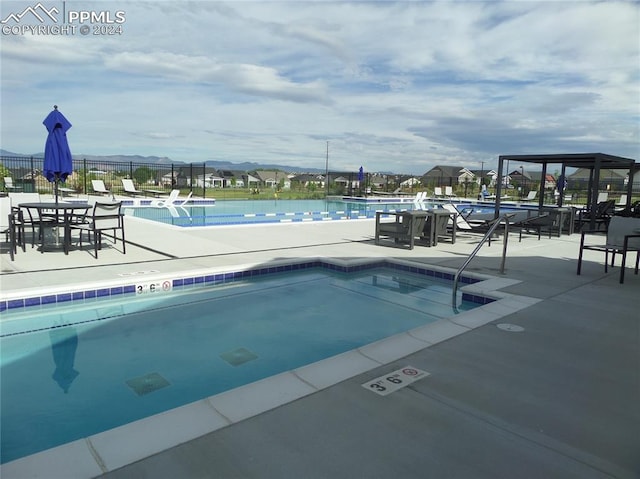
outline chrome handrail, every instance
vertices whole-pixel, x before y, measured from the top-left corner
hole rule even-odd
[[[462,273],[484,244],[491,236],[497,227],[504,221],[505,225],[505,231],[504,235],[502,259],[499,273],[504,274],[504,270],[505,266],[509,225],[509,219],[515,215],[513,214],[506,214],[493,221],[492,225],[476,247],[470,254],[462,265],[457,271],[454,277],[453,283],[452,300],[452,306],[455,313],[458,313],[457,304],[457,291],[459,279]]]

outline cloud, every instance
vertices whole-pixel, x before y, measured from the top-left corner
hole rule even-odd
[[[323,167],[329,140],[331,161],[336,168],[423,173],[435,164],[450,163],[472,165],[504,154],[597,151],[639,158],[640,38],[640,4],[633,2],[253,2],[184,1],[126,2],[115,0],[100,7],[127,12],[121,36],[3,36],[0,57],[2,64],[2,148],[18,152],[40,151],[44,141],[42,121],[55,102],[75,126],[69,133],[73,150],[91,154],[132,154],[166,156],[179,161],[203,161],[210,158]],[[22,2],[3,2],[0,7],[3,19],[10,9],[28,5]]]

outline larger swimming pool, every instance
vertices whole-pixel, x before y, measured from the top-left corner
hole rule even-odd
[[[115,295],[102,298],[95,291],[59,296],[60,303],[27,307],[34,299],[12,302],[3,307],[0,325],[1,437],[1,451],[3,463],[161,412],[360,347],[361,346],[453,315],[451,282],[440,273],[416,268],[375,264],[348,272],[336,270],[333,265],[318,262],[252,270],[164,282],[158,289],[142,284],[110,291]],[[458,305],[459,310],[470,309],[490,299],[472,297]]]
[[[404,202],[380,202],[328,200],[234,200],[222,201],[216,200],[214,204],[204,205],[187,205],[183,207],[159,208],[151,206],[153,200],[141,201],[138,206],[131,205],[125,208],[125,214],[178,226],[203,226],[266,223],[283,223],[292,222],[374,218],[376,211],[395,211],[413,209],[413,203],[409,199]]]

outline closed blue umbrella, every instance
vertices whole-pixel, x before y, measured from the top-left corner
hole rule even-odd
[[[53,111],[44,119],[43,123],[47,129],[48,133],[47,139],[45,145],[43,172],[49,182],[55,182],[55,196],[56,204],[58,201],[58,184],[60,181],[65,182],[67,178],[72,172],[72,157],[66,136],[66,132],[71,128],[71,124],[58,109],[56,104]]]

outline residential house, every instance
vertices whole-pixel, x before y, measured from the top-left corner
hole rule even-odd
[[[257,171],[250,173],[255,177],[259,178],[262,186],[269,188],[275,188],[290,189],[291,185],[291,182],[287,173],[280,171],[275,170],[271,171],[267,170],[255,170]]]
[[[462,167],[458,166],[438,165],[433,168],[423,175],[422,179],[422,183],[430,187],[439,186],[453,186],[458,184],[458,181]]]
[[[599,190],[607,190],[620,191],[624,189],[628,182],[628,171],[623,169],[601,169],[599,177],[600,181]],[[579,168],[573,173],[567,176],[567,188],[574,190],[587,190],[588,188],[591,170],[586,168]]]

